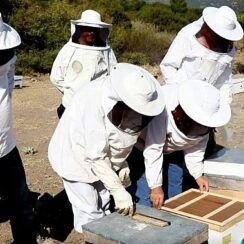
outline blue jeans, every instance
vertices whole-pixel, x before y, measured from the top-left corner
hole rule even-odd
[[[165,199],[167,199],[173,197],[182,192],[183,174],[183,169],[182,164],[179,163],[169,162],[166,160],[163,162],[168,166],[164,167],[163,174],[163,186],[165,194]],[[152,206],[150,199],[150,189],[147,183],[146,178],[144,173],[137,182],[137,187],[136,194],[135,194],[138,200],[138,203],[148,206]]]
[[[137,199],[137,202],[140,204],[151,207],[152,205],[150,199],[150,191],[151,191],[149,187],[144,173],[137,182],[136,192],[135,195]]]
[[[181,193],[182,192],[183,174],[183,169],[182,165],[174,163],[168,163],[168,184],[167,198],[170,198],[175,196]]]
[[[33,213],[31,205],[29,201],[29,190],[26,183],[26,179],[24,170],[20,156],[17,148],[15,147],[10,153],[0,159],[0,193],[1,201],[3,201],[8,208],[11,227],[14,240],[14,243],[21,244],[27,243],[30,244],[36,243],[36,229],[34,223]]]
[[[185,175],[185,167],[183,154],[181,151],[173,153],[164,156],[163,171],[163,188],[165,196],[165,199],[167,199],[175,196],[183,191],[183,175]],[[148,206],[152,206],[150,199],[150,189],[147,183],[145,175],[144,160],[142,156],[138,157],[139,153],[138,151],[136,152],[137,156],[135,158],[135,150],[132,151],[132,156],[129,157],[127,161],[128,161],[131,171],[131,177],[132,185],[130,189],[134,188],[134,192],[129,190],[131,194],[135,196],[135,201],[141,204]],[[134,171],[140,172],[140,176]],[[136,162],[136,167],[132,164]],[[134,160],[130,160],[131,157]]]

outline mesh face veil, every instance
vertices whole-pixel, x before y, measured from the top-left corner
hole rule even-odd
[[[127,133],[133,134],[139,132],[150,122],[153,117],[152,116],[148,116],[142,115],[138,113],[131,109],[122,102],[119,101],[113,108],[109,114],[108,116],[111,122],[119,129]]]

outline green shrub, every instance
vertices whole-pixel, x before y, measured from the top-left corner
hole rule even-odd
[[[195,9],[185,9],[177,10],[176,7],[172,9],[168,6],[158,3],[153,3],[155,4],[150,4],[144,5],[138,13],[137,18],[142,21],[147,23],[151,23],[159,27],[161,31],[166,31],[175,32],[179,31],[182,27],[191,22],[197,19],[201,16],[201,9],[200,11]]]
[[[118,26],[120,27],[114,28],[112,29],[111,38],[111,45],[113,49],[117,56],[118,55],[122,53],[125,52],[126,47],[127,43],[127,38],[130,32],[130,30],[126,29],[122,26]]]
[[[242,13],[238,15],[238,20],[240,23],[243,29],[244,29],[244,13]]]
[[[142,65],[150,63],[149,57],[146,54],[138,52],[126,52],[124,53],[118,57],[118,61],[121,62],[131,63],[137,65]]]
[[[52,63],[58,52],[70,37],[70,19],[78,19],[84,9],[93,9],[99,12],[102,16],[102,20],[113,24],[111,31],[111,44],[116,54],[118,60],[130,60],[134,63],[148,63],[152,64],[159,63],[165,54],[176,32],[185,25],[201,16],[201,10],[189,9],[185,9],[184,1],[176,0],[172,8],[160,3],[147,4],[142,0],[43,0],[0,0],[0,9],[6,22],[10,23],[19,33],[22,40],[22,44],[18,49],[18,56],[17,69],[18,73],[39,72],[50,72]],[[244,18],[240,15],[240,21]]]
[[[170,7],[172,11],[172,12],[177,13],[186,13],[187,11],[187,2],[184,0],[170,0]]]
[[[130,56],[137,60],[137,56],[142,56],[147,58],[142,58],[142,61],[139,63],[145,64],[146,62],[152,64],[159,63],[162,59],[166,52],[174,36],[174,35],[164,32],[159,32],[158,28],[152,24],[148,24],[137,21],[132,23],[132,27],[129,31],[122,28],[116,30],[113,36],[114,38],[112,39],[113,47],[117,55],[119,60],[127,58]],[[135,53],[135,55],[131,54]]]
[[[36,72],[45,73],[49,73],[52,66],[54,60],[57,54],[58,50],[54,51],[45,51],[47,50],[42,51],[30,50],[29,52],[25,51],[23,51],[17,52],[17,57],[16,69],[16,73],[21,74],[26,74]]]

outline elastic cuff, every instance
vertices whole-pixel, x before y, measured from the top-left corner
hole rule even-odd
[[[151,190],[158,187],[162,186],[162,184],[158,185],[156,185],[152,187],[150,187]]]
[[[193,176],[195,180],[200,177],[203,176],[203,173],[200,173],[192,175]]]

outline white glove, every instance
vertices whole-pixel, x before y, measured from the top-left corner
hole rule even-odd
[[[122,162],[122,164],[117,164],[113,163],[112,166],[113,170],[119,173],[118,174],[120,180],[122,184],[125,188],[129,187],[131,185],[130,174],[130,169],[129,169],[127,161],[123,161],[125,162]]]
[[[134,208],[131,195],[126,191],[121,182],[118,176],[111,167],[111,163],[108,157],[103,160],[99,160],[93,163],[92,166],[92,170],[103,183],[105,187],[109,190],[111,194],[114,198],[115,204],[115,208],[117,212],[123,215],[128,215],[132,216],[134,212]]]
[[[113,196],[115,203],[115,210],[122,215],[127,215],[132,216],[134,212],[134,206],[133,204],[131,195],[124,189],[120,189],[116,190],[111,192],[111,193]]]
[[[120,180],[122,184],[125,188],[129,187],[131,184],[130,175],[130,171],[129,167],[125,167],[121,169],[118,174]]]

